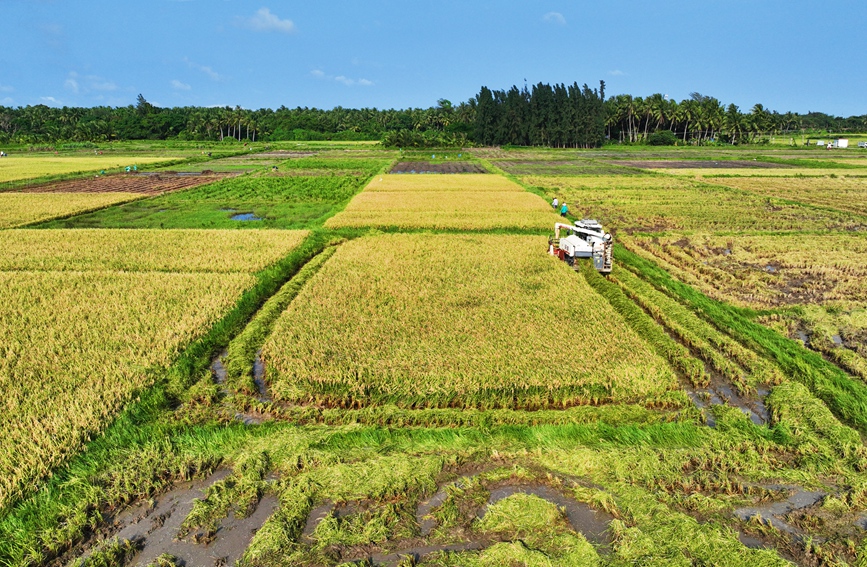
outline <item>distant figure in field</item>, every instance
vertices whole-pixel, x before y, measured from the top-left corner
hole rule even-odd
[[[568,207],[566,203],[564,202],[561,207],[560,210],[560,212],[561,216],[566,217],[566,216],[568,212]]]
[[[6,157],[7,155],[4,151],[0,151],[0,157]]]
[[[552,206],[555,210],[558,208],[559,202],[558,198],[556,197],[555,196],[552,202]]]

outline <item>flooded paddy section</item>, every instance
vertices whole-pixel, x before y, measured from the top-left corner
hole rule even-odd
[[[711,380],[710,384],[704,388],[697,388],[686,382],[683,386],[691,400],[702,412],[705,417],[705,423],[712,428],[716,425],[716,421],[711,411],[706,411],[714,406],[725,405],[736,407],[742,412],[756,425],[766,425],[770,419],[770,415],[764,401],[769,392],[767,388],[759,388],[755,395],[748,396],[740,394],[728,381],[716,375]]]
[[[249,545],[254,534],[280,505],[276,497],[268,495],[259,500],[251,514],[244,518],[232,517],[224,518],[214,532],[199,530],[189,533],[183,538],[179,537],[183,522],[193,509],[196,500],[203,499],[209,487],[219,481],[226,479],[231,473],[227,470],[219,470],[204,480],[179,484],[164,494],[142,502],[129,508],[110,519],[107,526],[101,532],[99,538],[95,537],[81,547],[86,550],[92,549],[102,541],[114,539],[131,541],[137,550],[136,555],[126,565],[133,567],[150,565],[160,556],[166,554],[175,557],[178,565],[213,566],[234,566]],[[81,557],[89,555],[85,550]]]
[[[504,539],[473,529],[455,531],[450,527],[441,528],[434,513],[448,501],[455,489],[481,489],[473,476],[463,476],[441,486],[433,495],[418,502],[415,513],[419,537],[387,542],[381,546],[372,545],[364,547],[333,550],[342,562],[363,562],[374,565],[395,565],[407,558],[417,561],[437,553],[482,550]],[[612,515],[596,510],[568,495],[568,490],[561,490],[542,483],[502,481],[495,483],[485,490],[487,497],[472,509],[462,509],[470,526],[477,526],[484,519],[490,508],[505,499],[518,494],[535,496],[557,507],[573,531],[580,533],[601,552],[606,552],[613,541],[608,531]],[[334,502],[326,499],[310,511],[300,538],[303,544],[313,546],[317,544],[317,529],[322,522],[331,517],[342,519],[376,510],[377,503],[369,501]]]

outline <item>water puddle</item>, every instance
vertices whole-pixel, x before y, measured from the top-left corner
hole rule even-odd
[[[262,356],[262,352],[260,349],[255,355],[253,367],[253,379],[259,394],[259,401],[265,403],[272,401],[272,400],[267,391],[267,385],[265,381],[265,365]]]
[[[253,213],[241,213],[230,216],[231,220],[240,221],[259,221],[263,220],[262,218],[257,216]]]
[[[766,488],[794,491],[785,501],[768,503],[761,506],[747,507],[734,510],[734,516],[743,521],[749,521],[755,518],[759,517],[764,524],[771,526],[784,533],[800,535],[801,530],[784,521],[780,517],[795,511],[808,508],[820,502],[828,494],[820,491],[808,491],[795,487],[774,485]]]
[[[113,519],[112,537],[139,542],[140,550],[128,565],[133,566],[143,566],[151,564],[162,554],[174,555],[182,565],[208,566],[213,565],[230,566],[235,564],[249,545],[254,534],[277,509],[280,501],[274,496],[264,496],[250,516],[242,519],[232,517],[224,519],[215,533],[207,536],[195,532],[183,540],[177,539],[180,526],[193,508],[194,500],[203,498],[210,485],[229,476],[230,470],[220,470],[211,475],[207,480],[181,484],[170,491],[152,500],[152,506],[146,501],[121,513]],[[196,542],[208,540],[206,544]]]
[[[609,524],[614,518],[606,513],[597,511],[586,504],[567,497],[555,490],[545,485],[506,485],[491,491],[487,505],[481,509],[477,517],[482,518],[490,506],[503,499],[516,494],[527,494],[536,496],[554,504],[565,511],[567,517],[574,531],[581,533],[590,543],[606,546],[611,544],[611,538],[608,532]]]
[[[769,390],[765,388],[758,388],[755,397],[741,396],[729,383],[715,376],[708,387],[703,389],[696,389],[691,384],[685,383],[684,388],[692,401],[701,411],[716,405],[729,405],[740,409],[755,425],[765,425],[771,418],[764,402]],[[716,427],[716,421],[711,412],[704,410],[706,424],[711,427]]]
[[[227,371],[222,361],[227,355],[227,350],[222,350],[212,361],[210,367],[215,384],[225,385],[227,380]]]

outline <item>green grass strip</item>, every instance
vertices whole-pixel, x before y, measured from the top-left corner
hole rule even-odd
[[[666,272],[653,263],[620,246],[615,246],[615,258],[651,283],[658,289],[675,297],[694,310],[707,320],[746,346],[775,361],[787,376],[807,386],[813,394],[823,401],[836,416],[862,433],[867,433],[867,385],[853,379],[842,370],[816,353],[805,349],[802,345],[750,320],[745,314],[747,310],[734,308],[708,297],[691,287],[675,280]]]
[[[288,282],[282,286],[278,292],[269,298],[241,333],[230,342],[226,358],[227,382],[231,389],[249,394],[256,393],[256,387],[253,380],[253,366],[256,354],[271,332],[276,321],[306,283],[333,254],[337,248],[332,246],[327,248],[312,259]]]
[[[610,303],[613,307],[639,335],[653,347],[655,351],[694,384],[704,382],[704,366],[701,361],[695,359],[687,348],[674,340],[642,309],[626,296],[621,288],[615,283],[600,275],[589,261],[580,262],[581,272],[589,284]]]

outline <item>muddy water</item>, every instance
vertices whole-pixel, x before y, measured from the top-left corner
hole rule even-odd
[[[505,485],[491,490],[487,503],[476,514],[476,518],[483,518],[490,506],[514,494],[532,494],[554,504],[564,510],[568,520],[574,530],[583,534],[589,542],[604,547],[610,546],[611,540],[607,530],[613,517],[603,512],[598,512],[587,505],[565,496],[553,488],[539,484],[526,485]],[[473,541],[444,545],[425,545],[423,540],[410,540],[405,542],[404,547],[390,553],[370,554],[351,558],[345,557],[341,560],[366,561],[374,565],[396,565],[403,559],[410,557],[417,561],[426,556],[437,552],[478,550],[488,547],[492,542],[480,536]],[[341,517],[360,512],[365,503],[352,502],[339,506],[330,501],[326,501],[310,511],[300,539],[308,545],[315,544],[314,534],[318,524],[331,514]],[[425,517],[447,500],[449,487],[461,487],[471,477],[467,476],[442,486],[433,496],[419,503],[416,510],[416,519],[419,525],[422,537],[428,537],[437,524],[434,519]]]
[[[764,399],[769,392],[766,388],[758,388],[756,396],[751,397],[741,396],[732,385],[720,377],[713,377],[709,386],[703,389],[697,389],[687,383],[683,386],[691,400],[698,408],[703,410],[711,406],[725,404],[739,408],[755,425],[765,425],[769,420],[769,413],[764,403]],[[715,428],[716,422],[710,412],[705,412],[707,425]]]
[[[215,383],[225,385],[227,380],[227,371],[222,361],[227,355],[227,350],[222,350],[212,361],[210,367],[213,377]]]
[[[827,494],[823,492],[806,491],[797,487],[781,486],[767,488],[789,489],[794,491],[785,501],[768,503],[760,506],[740,508],[734,511],[734,515],[742,521],[748,521],[759,515],[763,522],[785,533],[800,535],[802,531],[779,518],[794,511],[810,507],[820,502]]]
[[[564,496],[559,492],[545,485],[507,485],[491,491],[487,505],[481,509],[477,517],[482,518],[487,511],[488,507],[503,499],[516,494],[528,494],[537,496],[565,510],[566,515],[574,531],[582,533],[589,542],[599,545],[609,545],[612,541],[607,529],[614,517],[595,510],[586,504]]]
[[[154,561],[159,555],[167,553],[177,557],[183,564],[201,566],[234,565],[249,545],[256,530],[262,526],[278,507],[278,500],[272,496],[267,496],[260,501],[253,514],[243,519],[225,518],[214,535],[206,539],[202,533],[193,533],[183,540],[177,540],[179,528],[191,510],[195,499],[203,498],[208,487],[215,482],[228,476],[230,471],[218,471],[205,481],[184,484],[157,498],[153,507],[142,504],[117,516],[114,521],[117,530],[112,536],[140,542],[142,548],[128,565],[133,566],[144,566]],[[207,539],[209,543],[195,543]]]
[[[260,349],[255,355],[253,367],[253,379],[259,394],[259,401],[266,403],[272,401],[272,399],[269,395],[267,389],[267,385],[265,381],[265,365],[262,356],[262,352]]]

